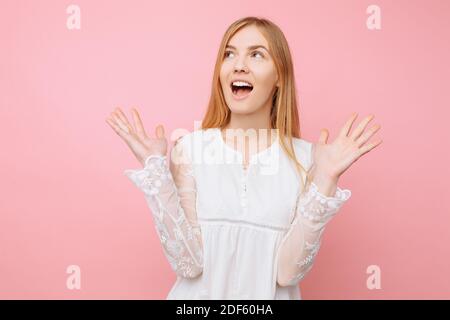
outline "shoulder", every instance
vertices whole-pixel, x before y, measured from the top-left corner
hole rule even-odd
[[[185,130],[183,135],[182,133],[179,137],[175,139],[173,148],[179,152],[184,152],[192,159],[194,156],[194,150],[202,150],[204,146],[213,141],[217,137],[217,133],[216,128],[207,128],[205,129],[197,129],[193,131],[189,131]]]
[[[307,168],[304,169],[308,169],[312,164],[312,155],[314,143],[309,141],[302,138],[297,138],[293,137],[292,140],[296,157],[301,164]]]
[[[183,134],[176,138],[174,144],[178,144],[197,143],[204,141],[210,140],[215,137],[216,137],[216,128],[208,128],[204,129],[197,129],[193,131],[187,131]]]

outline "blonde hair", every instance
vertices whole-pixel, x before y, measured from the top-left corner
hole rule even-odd
[[[267,40],[269,47],[279,78],[279,86],[274,93],[270,117],[271,129],[278,129],[281,147],[294,163],[304,185],[308,179],[308,175],[304,182],[302,173],[308,173],[297,159],[293,148],[292,137],[300,138],[300,126],[298,113],[293,64],[288,44],[281,29],[272,22],[266,19],[249,16],[240,19],[232,23],[228,28],[223,36],[218,53],[214,70],[211,94],[207,110],[201,125],[201,129],[214,128],[218,127],[222,129],[229,123],[231,111],[226,104],[220,83],[220,72],[225,52],[226,46],[235,33],[247,26],[255,25]]]

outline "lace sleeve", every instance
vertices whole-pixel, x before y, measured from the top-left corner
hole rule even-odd
[[[203,270],[203,255],[201,231],[196,219],[196,191],[195,180],[192,169],[191,161],[174,161],[172,156],[169,169],[166,156],[151,155],[146,159],[144,168],[139,170],[125,170],[124,174],[145,194],[145,198],[152,214],[158,236],[162,244],[163,250],[172,268],[179,277],[194,278],[201,274]],[[177,143],[180,139],[176,142],[172,152],[179,152],[181,144]]]
[[[278,265],[277,282],[282,286],[289,286],[298,284],[305,276],[312,267],[313,263],[321,244],[321,239],[326,225],[338,211],[343,204],[351,197],[351,191],[347,189],[344,190],[338,187],[333,197],[328,197],[320,193],[317,186],[313,183],[311,183],[305,193],[300,196],[296,209],[296,215],[289,229],[281,242],[278,253]]]

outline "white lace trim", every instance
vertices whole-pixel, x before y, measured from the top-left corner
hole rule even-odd
[[[166,256],[173,270],[179,275],[183,277],[192,278],[197,276],[202,273],[203,265],[203,253],[202,246],[198,239],[201,234],[199,226],[193,226],[188,220],[183,209],[180,204],[179,191],[188,192],[195,192],[195,189],[189,188],[178,190],[175,184],[171,173],[167,164],[167,157],[160,155],[150,155],[145,161],[144,169],[136,170],[129,169],[124,171],[125,175],[129,177],[138,188],[143,191],[154,218],[155,226]]]
[[[282,244],[289,242],[292,235],[299,232],[303,235],[303,245],[300,247],[297,255],[282,255],[292,257],[289,261],[280,261],[283,270],[290,270],[290,275],[280,277],[288,280],[286,285],[295,285],[305,277],[312,267],[321,245],[321,241],[325,226],[351,196],[351,191],[347,189],[342,189],[338,187],[334,196],[330,197],[324,195],[318,191],[317,185],[311,183],[308,189],[298,200],[297,211],[297,216],[294,220]],[[291,262],[295,265],[290,266]],[[279,250],[283,250],[282,246]]]

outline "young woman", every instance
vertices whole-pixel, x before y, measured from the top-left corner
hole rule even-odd
[[[366,117],[350,132],[357,115],[353,114],[346,122],[333,142],[328,143],[328,131],[323,129],[317,143],[312,143],[300,138],[300,134],[293,65],[287,42],[281,30],[272,22],[254,17],[247,17],[234,22],[226,31],[219,50],[214,73],[211,98],[201,128],[179,138],[172,149],[170,163],[166,157],[168,145],[163,126],[157,126],[155,138],[147,136],[137,109],[132,109],[133,121],[132,125],[119,107],[106,120],[119,136],[124,140],[144,168],[123,171],[144,193],[153,217],[166,257],[178,277],[167,299],[302,299],[298,285],[311,268],[320,246],[325,226],[352,194],[350,190],[337,187],[339,177],[359,158],[380,144],[381,139],[374,143],[367,142],[380,128],[379,124],[365,130],[373,115]]]

